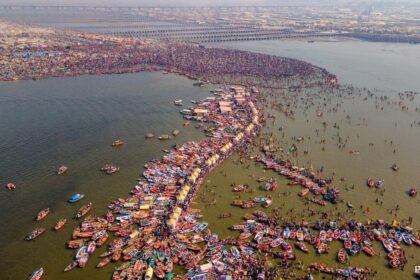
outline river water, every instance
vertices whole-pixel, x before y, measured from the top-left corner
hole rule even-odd
[[[94,213],[103,214],[110,201],[120,196],[125,197],[134,185],[146,162],[163,154],[161,150],[177,142],[182,143],[190,139],[197,139],[202,136],[193,126],[183,127],[178,107],[173,105],[173,100],[183,99],[186,105],[193,99],[201,99],[208,96],[209,88],[194,87],[192,81],[182,77],[157,73],[138,73],[121,75],[85,76],[70,78],[54,78],[38,81],[23,81],[0,84],[0,180],[2,187],[0,191],[0,222],[2,226],[0,237],[1,279],[24,279],[33,268],[43,266],[46,270],[45,279],[107,279],[113,269],[111,266],[100,271],[94,269],[96,260],[88,264],[87,268],[71,273],[62,273],[63,268],[71,261],[74,251],[63,248],[77,222],[71,219],[79,207],[91,200],[94,204]],[[145,140],[146,133],[169,134],[176,128],[181,131],[178,137],[168,141]],[[33,242],[24,241],[25,235],[37,226],[46,227],[46,233]],[[98,169],[108,162],[121,166],[121,171],[111,176],[103,175]],[[34,222],[35,213],[49,206],[53,212],[40,222]],[[52,228],[57,220],[63,217],[70,221],[61,232],[54,232]],[[65,201],[76,192],[87,194],[83,200],[71,205]],[[61,176],[55,175],[56,169],[62,165],[69,166],[68,172]],[[122,148],[112,148],[110,143],[119,138],[126,142]],[[6,182],[14,182],[17,188],[12,192],[8,192],[5,187]]]
[[[181,98],[187,101],[208,96],[210,87],[194,87],[193,82],[183,77],[158,73],[139,73],[119,75],[85,76],[70,78],[54,78],[38,81],[23,81],[0,84],[0,207],[0,222],[2,226],[0,237],[0,249],[2,279],[24,279],[33,268],[42,266],[47,270],[44,279],[108,279],[113,269],[112,264],[100,270],[93,268],[97,263],[96,253],[84,269],[77,269],[63,274],[62,269],[72,260],[75,251],[65,249],[64,245],[77,222],[70,219],[81,205],[90,201],[94,203],[94,213],[102,214],[111,199],[126,196],[140,173],[145,162],[162,154],[161,149],[169,147],[175,140],[179,143],[204,136],[192,126],[182,127],[182,119],[172,101]],[[414,106],[420,107],[418,96],[410,106],[410,112],[402,112],[398,106],[386,105],[383,111],[377,108],[375,99],[365,101],[357,97],[344,100],[333,98],[328,104],[341,103],[338,112],[326,112],[322,119],[315,117],[314,109],[298,111],[295,120],[287,119],[277,111],[266,110],[277,117],[275,122],[268,125],[265,131],[272,131],[280,146],[286,148],[293,143],[291,136],[302,136],[306,139],[298,146],[309,151],[308,156],[301,153],[293,159],[300,165],[318,167],[323,163],[326,176],[334,171],[336,178],[345,177],[346,181],[337,183],[344,198],[356,205],[370,206],[371,212],[365,215],[358,210],[355,217],[361,220],[369,218],[396,218],[385,210],[400,204],[400,217],[413,216],[413,227],[419,228],[420,220],[416,215],[419,208],[419,198],[410,199],[404,191],[420,182],[420,168],[418,142],[420,138],[420,127],[409,125],[420,118],[419,114],[413,111]],[[420,46],[349,41],[338,41],[309,43],[300,41],[264,41],[222,44],[216,45],[298,58],[325,68],[338,76],[339,81],[363,87],[382,89],[374,94],[396,96],[397,92],[405,90],[420,90],[418,75],[420,71]],[[235,197],[228,186],[232,183],[247,183],[257,188],[256,177],[275,176],[279,183],[272,207],[280,207],[286,218],[291,208],[306,208],[297,197],[297,190],[287,186],[285,180],[249,162],[240,165],[233,157],[214,170],[201,190],[206,202],[216,197],[218,203],[211,207],[198,198],[196,206],[201,208],[213,231],[223,236],[234,235],[227,228],[248,211],[228,206]],[[410,257],[405,272],[395,271],[389,274],[384,256],[369,259],[365,256],[352,257],[352,265],[371,265],[379,271],[380,279],[400,279],[412,276],[414,264],[420,264],[420,256],[416,250],[408,249]],[[146,132],[158,134],[169,133],[176,127],[182,131],[176,139],[166,142],[144,139]],[[364,184],[367,177],[384,178],[386,191],[382,197]],[[313,254],[298,256],[306,262],[321,261],[335,265],[336,244],[330,254],[320,259]],[[24,241],[25,234],[37,226],[46,226],[47,232],[32,243]],[[121,166],[121,171],[111,176],[103,175],[97,170],[108,161]],[[348,148],[336,149],[337,133],[332,127],[333,122],[340,123],[340,136],[349,138]],[[86,193],[86,199],[70,206],[64,201],[75,192]],[[53,212],[42,222],[32,221],[37,212],[49,206]],[[61,216],[70,221],[61,232],[54,232],[50,229]],[[64,164],[69,167],[68,173],[62,176],[55,175],[54,170]],[[221,220],[215,217],[223,211],[230,211],[234,214],[231,219]],[[121,148],[111,148],[110,144],[119,137],[127,143]],[[3,185],[12,180],[18,188],[12,192],[7,192]],[[397,173],[390,171],[389,166],[396,161],[402,169]],[[326,151],[321,151],[320,139],[326,139]],[[384,202],[382,208],[374,204],[377,196]],[[359,150],[361,155],[349,155],[349,149]],[[285,137],[277,130],[281,125],[284,129]],[[323,120],[330,125],[323,131]],[[320,137],[315,137],[315,129],[319,129]],[[342,211],[346,210],[344,204],[337,207]],[[383,250],[376,246],[378,252]]]

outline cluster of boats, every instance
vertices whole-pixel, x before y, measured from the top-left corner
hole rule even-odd
[[[271,152],[266,152],[264,156],[258,155],[250,158],[263,164],[265,169],[270,169],[276,171],[277,173],[286,177],[290,180],[288,184],[291,185],[299,185],[303,187],[298,196],[305,197],[310,191],[314,196],[307,200],[319,205],[324,206],[329,202],[334,203],[338,200],[339,191],[337,188],[327,186],[331,181],[328,179],[323,179],[318,177],[312,172],[306,169],[295,166],[288,160],[278,159]],[[269,181],[264,185],[264,189],[269,189],[270,187]],[[320,200],[316,196],[323,196]]]
[[[343,243],[343,247],[337,252],[337,260],[341,263],[346,263],[350,256],[356,255],[362,252],[369,256],[373,256],[377,255],[373,248],[373,243],[375,240],[381,243],[386,251],[388,252],[389,266],[393,268],[398,267],[403,267],[407,261],[402,246],[403,242],[406,246],[420,246],[420,241],[419,237],[412,234],[412,229],[407,227],[399,228],[394,225],[386,223],[383,220],[373,221],[364,224],[351,221],[347,222],[340,226],[332,222],[325,224],[321,223],[317,223],[311,226],[306,223],[300,224],[294,224],[290,223],[282,225],[278,224],[277,220],[260,211],[254,211],[253,214],[246,214],[244,223],[232,225],[230,229],[241,231],[238,239],[243,240],[251,238],[255,244],[254,245],[260,250],[272,253],[272,249],[280,246],[283,252],[280,255],[289,260],[295,258],[292,249],[288,242],[295,241],[295,247],[305,252],[309,251],[307,244],[314,246],[314,251],[320,254],[329,252],[329,244],[333,241],[339,241]]]
[[[240,231],[239,237],[222,239],[208,229],[208,223],[199,220],[203,217],[198,210],[190,207],[194,196],[209,172],[222,161],[232,154],[235,149],[245,148],[259,130],[259,113],[254,104],[256,96],[243,87],[228,87],[220,94],[197,102],[183,114],[185,119],[205,122],[207,138],[174,146],[164,154],[160,160],[154,159],[145,164],[145,170],[127,199],[119,198],[111,202],[104,216],[86,216],[73,231],[72,238],[67,244],[68,248],[76,249],[74,258],[63,271],[69,271],[77,267],[84,267],[95,253],[97,247],[103,246],[110,238],[105,252],[99,255],[98,268],[118,262],[111,279],[174,279],[174,265],[185,267],[186,274],[176,279],[269,279],[270,272],[265,270],[263,260],[259,257],[261,252],[280,261],[280,267],[289,267],[292,260],[296,259],[294,248],[306,252],[314,251],[321,255],[330,252],[330,242],[340,242],[344,245],[337,253],[338,262],[346,263],[351,256],[364,252],[368,257],[376,254],[372,245],[375,240],[380,241],[388,253],[390,267],[404,267],[406,260],[402,245],[420,246],[420,241],[410,228],[391,225],[381,220],[360,223],[350,220],[338,226],[335,222],[299,223],[283,223],[261,211],[246,214],[243,222],[233,225],[231,229]],[[329,180],[320,178],[310,171],[292,165],[290,161],[278,159],[267,153],[252,159],[262,163],[265,167],[289,178],[291,185],[300,185],[304,188],[298,194],[303,197],[309,192],[314,194],[310,201],[324,206],[327,202],[335,203],[338,198],[339,190],[328,186]],[[313,263],[311,269],[345,278],[366,279],[370,273],[369,269],[356,267],[330,268],[322,264]],[[242,201],[241,207],[250,208],[258,202],[269,206],[272,199],[269,195],[256,197],[251,201]],[[269,192],[277,187],[275,179],[264,179],[262,188]],[[80,218],[86,215],[92,207],[90,203],[80,208],[75,217]],[[219,218],[231,217],[231,213],[224,212]]]
[[[41,227],[38,227],[29,233],[28,233],[25,239],[29,241],[33,240],[45,232],[45,228]],[[75,218],[80,218],[87,214],[91,209],[92,207],[92,203],[88,203],[88,204],[83,206],[79,209],[75,215]],[[50,208],[45,208],[38,213],[35,218],[35,221],[39,221],[45,218],[50,212]],[[67,222],[67,219],[63,218],[61,218],[53,227],[55,231],[57,231],[64,227],[64,226]],[[81,199],[86,195],[77,193],[71,196],[68,201],[69,203],[73,203]]]
[[[199,211],[189,208],[192,198],[210,170],[232,153],[234,149],[246,145],[258,128],[258,111],[254,104],[255,96],[239,87],[226,89],[224,94],[198,101],[184,117],[190,120],[194,119],[214,125],[211,131],[212,137],[206,138],[198,142],[190,141],[182,145],[176,145],[159,160],[155,159],[145,164],[145,169],[137,184],[131,192],[132,196],[126,199],[119,198],[110,204],[108,212],[103,216],[87,216],[73,232],[72,239],[66,244],[70,248],[77,248],[75,258],[64,270],[68,271],[76,267],[83,267],[94,251],[95,247],[102,246],[112,233],[115,238],[108,243],[107,251],[101,255],[97,267],[102,267],[111,262],[124,261],[114,272],[113,279],[151,279],[153,275],[159,278],[172,278],[174,264],[185,266],[194,279],[198,279],[202,273],[211,274],[215,269],[221,272],[225,271],[226,275],[234,273],[234,265],[226,271],[224,263],[217,261],[222,258],[222,243],[216,235],[210,233],[207,229],[208,223],[198,221],[202,216]],[[222,112],[221,106],[230,108],[225,116]],[[203,261],[208,262],[200,266]]]

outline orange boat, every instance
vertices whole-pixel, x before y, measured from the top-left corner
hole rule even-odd
[[[299,194],[299,196],[303,197],[308,194],[309,190],[310,189],[305,188],[301,190]]]
[[[112,147],[116,147],[124,145],[124,141],[120,139],[117,140],[116,140],[112,143]]]
[[[35,219],[37,221],[38,221],[44,218],[49,214],[50,210],[51,209],[48,208],[44,209],[38,213]]]
[[[376,255],[372,247],[368,246],[366,246],[366,245],[362,247],[363,253],[364,251],[367,255],[371,256],[375,256]]]
[[[56,231],[58,231],[60,229],[66,224],[67,220],[64,218],[62,219],[61,219],[55,224],[54,229]]]

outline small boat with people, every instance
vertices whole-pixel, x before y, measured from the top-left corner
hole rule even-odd
[[[73,261],[68,265],[65,267],[64,272],[67,272],[73,269],[78,266],[78,262],[79,261],[75,260]]]
[[[303,197],[307,195],[309,193],[309,189],[307,188],[302,189],[299,193],[299,196]]]
[[[367,186],[369,187],[373,187],[375,182],[374,181],[372,178],[368,178],[367,181]]]
[[[111,261],[111,257],[104,257],[106,258],[102,258],[100,262],[98,263],[96,267],[99,268],[100,268],[106,265]]]
[[[162,134],[164,135],[161,135],[157,138],[160,140],[169,140],[170,138],[170,136],[166,134]]]
[[[346,249],[342,248],[338,251],[337,257],[338,261],[343,264],[346,263],[349,257],[347,252]]]
[[[305,244],[306,243],[304,243],[300,241],[295,243],[296,247],[300,249],[300,250],[304,252],[308,252],[309,250]]]
[[[107,164],[103,166],[100,170],[104,172],[108,175],[110,175],[115,173],[119,171],[120,169],[120,167],[110,164]]]
[[[172,136],[177,136],[180,132],[178,129],[174,129],[176,130],[173,130],[172,134],[174,135]]]
[[[35,229],[26,236],[26,240],[29,241],[33,240],[45,232],[45,228],[41,227],[39,227]]]
[[[118,139],[114,141],[111,145],[113,147],[118,147],[124,145],[124,141],[120,139]]]
[[[147,133],[145,136],[146,139],[151,139],[155,137],[156,136],[152,133]]]
[[[30,275],[28,279],[31,280],[39,280],[42,276],[44,274],[44,270],[41,266],[41,268],[34,270]]]
[[[177,100],[172,101],[174,102],[174,105],[179,106],[183,106],[183,100],[181,99]]]
[[[220,218],[229,218],[233,215],[232,214],[231,212],[224,212],[220,214],[219,217]]]
[[[87,214],[91,209],[93,205],[92,201],[91,203],[90,201],[89,203],[81,207],[78,211],[75,216],[75,218],[80,218]]]
[[[44,218],[49,214],[50,210],[50,208],[46,208],[42,210],[37,214],[37,216],[35,218],[36,221],[39,221]]]
[[[83,199],[85,195],[83,194],[77,193],[73,195],[67,200],[69,203],[73,203],[78,201],[82,199],[82,197]]]
[[[9,190],[13,190],[17,187],[12,183],[8,183],[6,186],[7,189]]]
[[[68,167],[66,166],[60,166],[57,170],[57,174],[60,175],[64,174],[68,169]]]
[[[266,208],[270,207],[272,203],[272,199],[268,199],[262,203],[261,206],[265,208]]]
[[[56,231],[60,230],[67,222],[67,219],[63,218],[61,219],[55,224],[54,229]]]
[[[313,197],[309,200],[312,202],[321,206],[323,206],[327,205],[327,202],[325,200],[317,199],[314,197]]]

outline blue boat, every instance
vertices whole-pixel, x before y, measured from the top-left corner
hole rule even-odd
[[[42,276],[44,272],[44,271],[42,267],[38,269],[33,271],[30,275],[28,279],[31,280],[39,280]]]
[[[85,195],[84,194],[80,194],[79,193],[72,195],[68,201],[69,203],[73,203],[83,198],[84,198]]]

